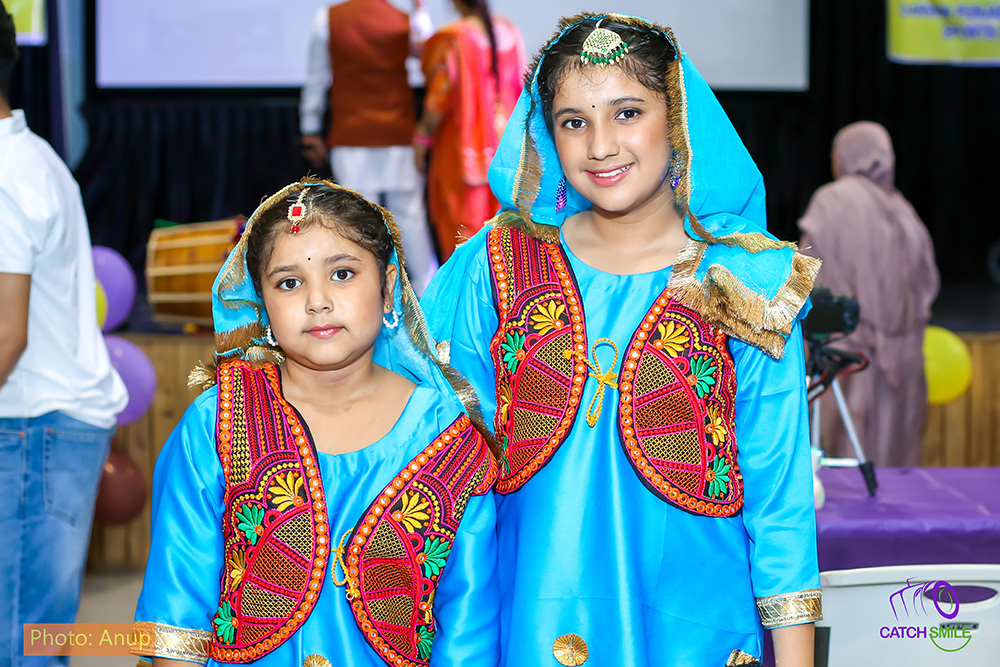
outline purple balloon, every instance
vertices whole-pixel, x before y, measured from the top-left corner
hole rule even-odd
[[[112,249],[101,246],[94,246],[92,250],[96,278],[104,289],[107,299],[107,316],[101,331],[110,332],[120,326],[127,318],[133,306],[136,294],[136,277],[131,267],[122,255]]]
[[[156,388],[156,375],[153,365],[140,348],[128,340],[112,335],[105,335],[104,337],[112,364],[121,377],[128,391],[129,399],[127,406],[117,417],[117,425],[122,426],[138,419],[148,410],[153,400]]]

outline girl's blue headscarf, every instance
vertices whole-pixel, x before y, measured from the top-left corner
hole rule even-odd
[[[677,57],[667,73],[669,95],[670,143],[679,154],[682,172],[675,193],[675,200],[680,211],[693,213],[697,219],[686,216],[688,236],[705,238],[698,225],[724,234],[734,232],[764,232],[766,226],[765,193],[761,174],[707,83],[677,43],[670,30],[638,18],[619,15],[585,15],[562,20],[560,30],[539,55],[505,130],[489,172],[490,186],[504,209],[514,209],[535,223],[558,226],[568,217],[590,208],[592,204],[566,182],[553,139],[544,117],[538,79],[540,69],[550,49],[570,30],[583,22],[604,19],[660,32],[674,47]],[[561,183],[566,191],[565,205],[559,208],[557,198]]]
[[[383,326],[375,341],[374,362],[417,383],[436,387],[442,394],[454,397],[459,408],[464,409],[478,426],[482,426],[476,395],[468,382],[440,357],[431,342],[423,315],[403,267],[404,261],[400,231],[391,214],[384,208],[366,200],[357,193],[329,181],[308,178],[287,186],[263,202],[249,219],[238,243],[230,253],[214,283],[212,299],[216,346],[213,364],[204,365],[191,373],[190,384],[210,385],[215,382],[214,366],[230,360],[241,358],[256,363],[280,363],[284,360],[280,350],[265,343],[264,331],[269,319],[263,303],[253,283],[246,260],[247,242],[261,215],[275,206],[288,206],[288,199],[313,186],[324,185],[363,200],[382,216],[393,242],[393,252],[389,263],[399,267],[396,283],[392,286],[394,311],[399,315],[399,326],[391,329]]]
[[[707,243],[689,244],[678,259],[671,282],[686,303],[736,336],[778,357],[794,320],[809,310],[806,301],[820,262],[795,253],[794,245],[778,241],[766,231],[765,192],[761,174],[709,86],[676,41],[671,30],[639,18],[615,14],[584,14],[561,20],[559,30],[539,54],[499,144],[488,174],[491,188],[502,206],[497,224],[519,227],[542,240],[557,241],[559,227],[568,217],[589,209],[592,205],[567,182],[546,120],[539,88],[539,72],[554,46],[571,30],[584,22],[613,30],[616,24],[661,34],[677,54],[665,72],[668,103],[668,141],[676,154],[674,199],[689,238]]]

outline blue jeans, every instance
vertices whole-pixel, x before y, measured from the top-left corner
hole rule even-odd
[[[68,665],[68,658],[23,657],[23,623],[72,623],[76,618],[96,496],[103,466],[108,454],[112,430],[97,428],[55,411],[32,419],[0,418],[0,665],[20,666]]]

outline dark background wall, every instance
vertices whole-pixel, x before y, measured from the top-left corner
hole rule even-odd
[[[1000,167],[1000,69],[897,65],[887,61],[885,2],[878,0],[812,0],[810,8],[810,91],[803,93],[719,92],[720,99],[762,171],[768,190],[769,227],[779,238],[796,239],[796,223],[815,188],[830,180],[830,145],[835,132],[845,124],[864,119],[882,122],[894,138],[897,156],[897,186],[908,197],[931,231],[943,277],[948,281],[986,282],[986,248],[1000,239],[1000,215],[997,211]],[[141,268],[145,243],[156,217],[182,222],[218,219],[238,213],[249,214],[261,197],[306,173],[307,167],[298,156],[296,93],[276,95],[204,98],[88,99],[84,109],[90,131],[90,145],[77,173],[90,219],[94,243],[115,247]],[[30,126],[60,149],[58,86],[50,85],[53,68],[50,47],[27,49],[14,81],[13,105],[25,108]]]

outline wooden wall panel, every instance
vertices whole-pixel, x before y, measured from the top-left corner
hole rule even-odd
[[[144,472],[148,490],[152,491],[152,475],[157,454],[190,403],[201,391],[187,389],[187,374],[201,360],[211,358],[214,340],[211,335],[177,336],[143,334],[125,335],[123,337],[138,345],[151,360],[157,376],[157,388],[151,408],[138,420],[117,430],[112,445],[132,457]],[[147,499],[143,512],[134,520],[123,526],[107,526],[95,522],[91,540],[88,567],[93,570],[139,569],[145,565],[149,548],[150,504]]]
[[[929,467],[969,467],[1000,466],[1000,332],[982,333],[959,333],[971,352],[973,370],[970,386],[965,394],[948,404],[930,407],[924,433],[922,464]]]

